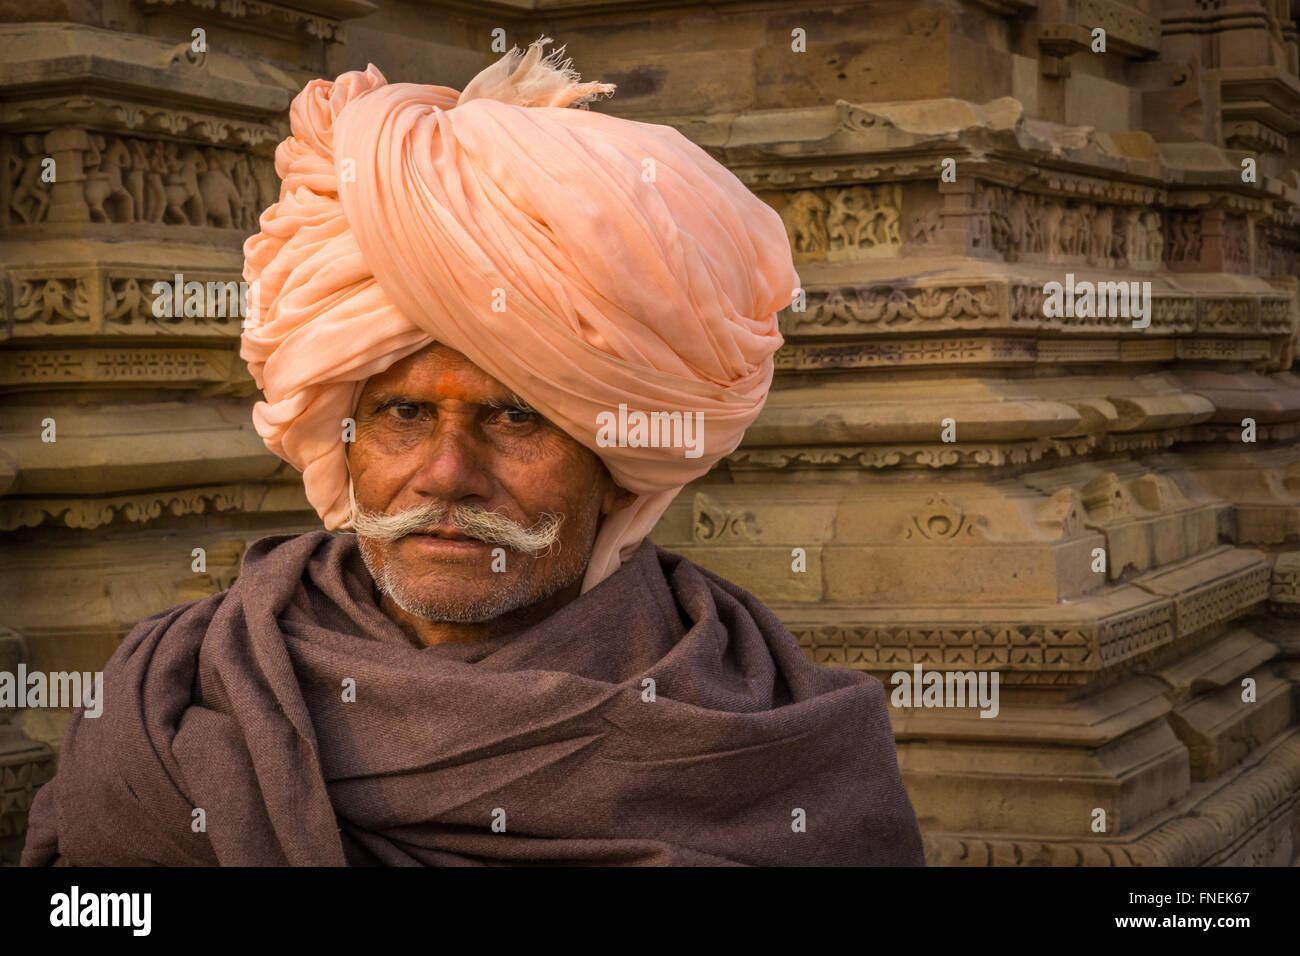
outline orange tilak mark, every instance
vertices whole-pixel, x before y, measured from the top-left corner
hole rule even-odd
[[[435,399],[451,399],[464,401],[467,393],[465,384],[455,375],[449,373],[442,376],[435,390]]]

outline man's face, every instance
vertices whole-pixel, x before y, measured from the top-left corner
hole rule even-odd
[[[431,621],[483,622],[542,601],[578,582],[584,572],[602,515],[623,495],[597,456],[525,405],[505,387],[458,352],[437,343],[402,360],[366,382],[355,415],[356,435],[347,452],[355,501],[363,516],[354,519],[362,555],[381,590],[405,612]],[[555,542],[544,554],[528,553],[550,538]],[[409,522],[382,517],[408,513]]]

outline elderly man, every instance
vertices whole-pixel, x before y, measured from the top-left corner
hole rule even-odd
[[[306,494],[329,530],[264,538],[252,544],[231,590],[156,614],[133,629],[106,667],[103,717],[73,716],[56,775],[33,804],[25,864],[921,864],[920,831],[899,775],[882,686],[864,674],[812,666],[776,617],[748,592],[653,544],[645,537],[681,488],[735,448],[765,400],[780,339],[775,318],[799,285],[780,217],[675,129],[596,114],[582,107],[612,86],[586,82],[542,52],[546,37],[484,69],[465,89],[388,83],[374,68],[308,84],[291,107],[292,134],[276,152],[283,190],[244,249],[254,305],[240,350],[264,395],[253,421],[268,447],[303,471]]]

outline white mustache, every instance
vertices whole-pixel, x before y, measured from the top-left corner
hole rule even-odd
[[[550,552],[558,543],[560,528],[564,520],[564,514],[544,513],[533,527],[527,528],[505,515],[474,505],[449,506],[436,501],[392,514],[366,511],[360,507],[350,483],[349,491],[352,514],[352,529],[358,536],[391,543],[411,534],[428,532],[448,522],[461,532],[490,544],[500,545],[536,556]]]

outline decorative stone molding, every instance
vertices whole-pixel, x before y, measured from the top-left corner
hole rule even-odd
[[[103,334],[179,338],[238,338],[242,327],[241,306],[233,309],[227,289],[239,289],[239,273],[183,269],[184,283],[197,282],[204,286],[203,308],[200,314],[186,315],[183,307],[170,310],[175,314],[154,315],[157,282],[174,289],[175,271],[164,272],[157,267],[105,264],[90,267],[15,267],[6,273],[11,297],[3,318],[9,319],[0,330],[0,338],[36,338]],[[217,283],[215,296],[208,296],[208,283]]]
[[[34,335],[64,333],[84,334],[92,331],[92,299],[91,284],[88,276],[61,276],[55,277],[19,279],[15,285],[9,315],[14,323],[13,335]]]
[[[880,673],[921,665],[999,670],[1007,684],[1069,683],[1084,684],[1094,679],[1090,672],[1130,670],[1147,653],[1233,617],[1262,600],[1267,592],[1267,573],[1253,569],[1199,588],[1187,596],[1147,603],[1094,618],[1055,623],[1016,621],[1010,618],[988,619],[997,616],[984,611],[962,623],[916,622],[892,626],[857,624],[812,625],[786,620],[788,626],[814,662]]]
[[[1268,598],[1270,603],[1270,611],[1288,617],[1300,616],[1300,551],[1289,551],[1278,555],[1271,573]]]
[[[949,331],[1013,331],[1021,335],[1034,331],[1105,332],[1135,338],[1201,332],[1216,335],[1293,335],[1292,299],[1287,295],[1261,293],[1247,294],[1168,295],[1152,293],[1150,327],[1134,330],[1131,317],[1045,317],[1042,283],[992,281],[983,283],[920,285],[884,282],[855,286],[806,289],[806,310],[784,309],[778,316],[782,333],[797,343],[809,337]],[[1042,350],[1062,345],[1039,339],[1039,358],[1047,357]]]
[[[246,117],[226,116],[204,111],[136,102],[97,93],[88,93],[71,97],[42,97],[0,104],[0,129],[40,126],[93,128],[106,133],[125,134],[157,134],[172,140],[189,140],[213,146],[237,148],[267,156],[289,133],[288,124],[282,121],[257,122]]]
[[[172,516],[239,511],[244,512],[258,511],[266,493],[265,488],[251,485],[225,485],[100,498],[54,498],[36,499],[14,498],[0,499],[0,531],[10,531],[24,527],[35,527],[50,521],[70,528],[93,529],[107,525],[119,519],[135,524],[146,524],[167,514]]]
[[[15,387],[41,385],[133,382],[201,384],[227,381],[231,377],[234,358],[229,349],[125,349],[95,348],[78,350],[29,350],[0,353],[0,386]]]
[[[1268,599],[1271,568],[1260,552],[1225,548],[1183,564],[1159,569],[1134,579],[1133,584],[1151,593],[1172,598],[1176,636],[1182,638],[1243,615]]]
[[[1287,865],[1292,848],[1287,844],[1300,784],[1300,736],[1293,734],[1245,768],[1224,786],[1205,790],[1131,835],[1087,841],[927,832],[924,837],[928,865],[976,866],[1140,866]]]
[[[249,20],[249,27],[256,28],[259,20],[268,23],[282,22],[302,30],[311,37],[324,40],[343,42],[343,20],[363,15],[374,10],[373,4],[352,0],[329,4],[300,0],[293,6],[259,0],[133,0],[139,5],[147,7],[184,5],[200,11],[210,11],[223,17]],[[335,16],[312,12],[312,8],[330,10]]]
[[[1028,338],[990,337],[970,338],[908,339],[893,341],[875,341],[828,345],[790,344],[776,354],[775,363],[777,370],[801,370],[949,365],[1003,365],[1034,364],[1040,360],[1038,342]],[[1118,354],[1119,343],[1112,343],[1114,349]]]
[[[919,286],[882,283],[873,285],[808,291],[808,308],[802,312],[784,310],[781,314],[783,333],[791,335],[881,331],[911,331],[923,326],[935,330],[966,327],[998,328],[1006,325],[1005,285],[993,284]]]
[[[756,526],[754,512],[725,506],[706,493],[697,491],[693,499],[693,541],[703,543],[716,542],[723,543],[756,542],[761,539],[762,531]]]
[[[814,662],[880,673],[911,668],[914,664],[951,669],[999,670],[1006,684],[1084,684],[1093,679],[1091,673],[1132,659],[1173,641],[1172,608],[1168,600],[1143,604],[1091,620],[1060,621],[1055,623],[1018,621],[986,613],[979,619],[959,623],[919,622],[895,625],[852,624],[811,625],[787,618],[787,626]]]
[[[1133,56],[1145,56],[1157,53],[1160,45],[1160,22],[1126,3],[1115,0],[1075,0],[1075,20],[1090,29],[1100,27],[1106,30],[1108,47]]]
[[[1064,539],[1073,537],[1084,532],[1085,513],[1082,498],[1073,488],[1063,488],[1053,494],[1039,505],[1036,512],[1037,523],[1039,527],[1051,533],[1054,538]]]
[[[912,543],[953,543],[981,541],[987,539],[982,527],[988,522],[981,516],[970,517],[944,494],[929,497],[925,507],[906,520],[899,536],[900,540]]]
[[[1048,456],[1067,457],[1084,454],[1098,447],[1096,438],[1084,437],[1076,439],[1042,439],[1030,441],[997,443],[964,441],[953,445],[940,443],[907,445],[889,443],[867,446],[756,447],[740,449],[725,458],[728,467],[739,471],[754,470],[781,470],[793,468],[831,469],[940,468],[958,467],[975,468],[992,465],[1023,464],[1041,460]],[[1151,447],[1164,447],[1157,442]]]

